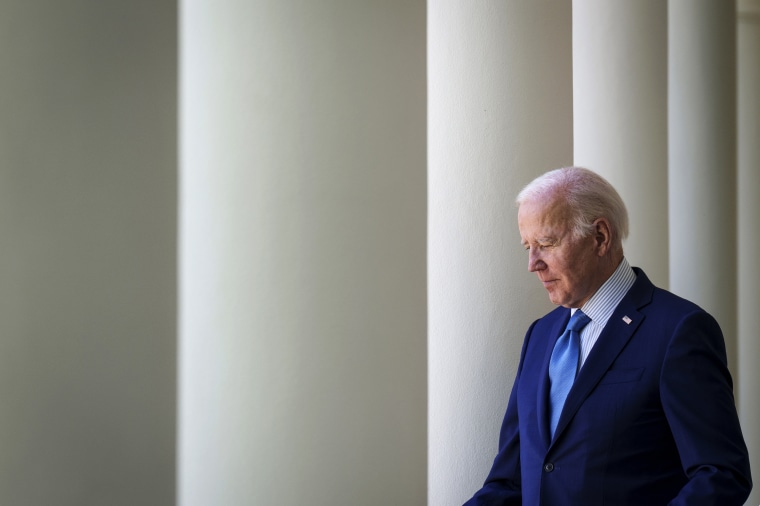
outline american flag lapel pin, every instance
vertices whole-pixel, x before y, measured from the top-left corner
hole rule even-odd
[[[632,321],[632,319],[628,316],[627,315],[622,318],[622,319],[626,324],[630,324]]]

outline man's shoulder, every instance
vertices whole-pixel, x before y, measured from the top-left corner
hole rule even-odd
[[[643,271],[638,268],[633,268],[637,275],[637,279],[624,300],[639,304],[642,309],[644,308],[648,311],[665,311],[675,314],[686,314],[698,312],[706,312],[698,304],[682,296],[663,288],[656,286],[648,279]]]
[[[558,306],[551,311],[535,321],[531,327],[538,327],[553,326],[562,323],[569,318],[570,310],[562,306]]]

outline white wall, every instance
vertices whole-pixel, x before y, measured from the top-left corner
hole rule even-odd
[[[103,2],[92,0],[3,0],[0,7],[0,334],[0,505],[52,505],[167,506],[174,501],[175,437],[176,35],[176,6],[167,1]]]
[[[423,0],[386,2],[257,0],[208,2],[188,0],[181,4],[181,231],[179,503],[183,505],[311,505],[421,505],[426,498],[426,301],[425,4]]]

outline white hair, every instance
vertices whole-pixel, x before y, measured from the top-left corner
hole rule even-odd
[[[550,171],[536,178],[522,189],[515,200],[518,206],[527,201],[542,200],[548,203],[557,200],[563,201],[569,211],[573,235],[577,238],[584,237],[593,232],[593,222],[600,218],[606,218],[610,224],[613,242],[618,245],[622,245],[622,241],[627,238],[629,231],[628,215],[624,202],[618,193],[608,181],[591,170],[579,167],[566,167]]]

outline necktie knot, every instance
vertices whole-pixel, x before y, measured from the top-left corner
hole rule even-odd
[[[579,332],[592,320],[588,316],[579,309],[578,308],[572,316],[569,321],[566,328],[574,332]]]

